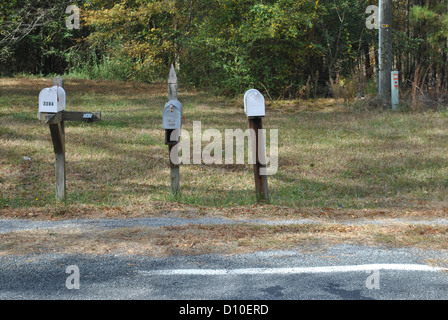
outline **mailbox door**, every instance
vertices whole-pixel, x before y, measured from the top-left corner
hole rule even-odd
[[[39,95],[39,112],[56,113],[58,112],[57,99],[57,97],[55,91],[50,88],[46,88],[42,90],[41,91]]]
[[[255,91],[248,92],[246,98],[246,112],[247,116],[252,117],[264,117],[265,115],[265,101],[263,96],[259,91],[255,90]]]
[[[39,95],[39,112],[52,113],[56,113],[65,110],[65,101],[66,103],[65,93],[64,89],[59,87],[59,89],[56,86],[49,88],[42,89]]]
[[[165,104],[163,112],[163,128],[168,130],[169,129],[180,129],[182,124],[183,111],[182,104],[177,100],[171,100]]]
[[[247,97],[251,94],[255,92],[259,92],[259,91],[255,89],[251,89],[247,91],[246,92],[244,96],[244,110],[247,115]]]
[[[169,105],[164,108],[163,113],[163,129],[180,129],[181,127],[181,122],[182,116],[180,111],[177,107]]]

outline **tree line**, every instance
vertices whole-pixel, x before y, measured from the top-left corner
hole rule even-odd
[[[270,98],[308,98],[341,94],[341,90],[350,96],[366,94],[375,91],[378,63],[378,30],[366,28],[366,7],[379,4],[377,0],[114,0],[58,0],[10,0],[0,4],[0,72],[4,75],[22,73],[43,74],[72,74],[80,77],[127,80],[150,82],[166,77],[170,65],[174,64],[182,81],[201,88],[213,89],[222,94],[230,95],[239,94],[249,87],[258,87]],[[448,0],[394,0],[393,5],[393,35],[394,69],[399,71],[402,85],[410,88],[441,93],[448,87]],[[80,29],[68,29],[66,23],[67,18],[66,7],[75,4],[80,10]]]

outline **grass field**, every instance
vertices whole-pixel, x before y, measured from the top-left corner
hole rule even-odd
[[[72,122],[66,123],[67,204],[55,204],[54,157],[48,126],[37,120],[39,90],[52,85],[52,79],[20,77],[0,79],[0,212],[3,217],[23,216],[30,217],[111,216],[150,215],[174,213],[181,215],[221,215],[234,217],[257,216],[278,217],[321,216],[325,217],[398,216],[434,216],[446,214],[448,194],[448,112],[417,113],[368,110],[361,101],[345,105],[330,99],[311,101],[269,101],[263,125],[267,129],[279,129],[279,168],[277,174],[268,177],[270,204],[256,204],[252,165],[185,165],[180,167],[182,197],[174,198],[170,191],[168,148],[164,144],[161,114],[167,95],[167,83],[149,84],[68,79],[64,83],[67,94],[67,111],[102,111],[102,121],[94,124]],[[248,124],[243,109],[242,96],[234,99],[213,96],[179,85],[179,100],[184,103],[185,128],[191,132],[193,121],[202,121],[202,129],[215,128],[220,130],[240,128],[246,131]]]

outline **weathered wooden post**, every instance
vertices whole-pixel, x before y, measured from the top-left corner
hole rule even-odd
[[[165,144],[169,146],[170,168],[171,190],[174,196],[180,194],[180,172],[179,167],[178,148],[175,147],[179,143],[180,137],[180,132],[183,119],[183,106],[178,100],[177,77],[176,73],[172,64],[169,74],[168,81],[168,101],[165,105],[163,111],[163,129],[165,129]]]
[[[261,174],[261,169],[266,167],[266,156],[264,146],[265,145],[264,141],[262,119],[265,115],[265,101],[263,96],[257,89],[249,89],[244,96],[244,109],[249,121],[249,126],[251,133],[251,138],[254,175],[256,193],[257,201],[269,201],[269,195],[267,178],[267,174]]]
[[[101,120],[101,112],[95,112],[91,113],[87,112],[69,112],[65,111],[66,107],[66,94],[63,88],[63,79],[60,77],[56,77],[53,82],[53,87],[43,89],[39,95],[39,108],[38,119],[49,125],[55,156],[55,170],[56,192],[56,202],[64,202],[66,199],[66,176],[65,153],[65,121],[76,121],[95,122]]]
[[[59,121],[56,123],[50,123],[49,125],[51,133],[54,148],[55,158],[55,169],[56,191],[56,201],[65,201],[66,197],[66,180],[65,157],[65,121]],[[53,86],[55,86],[60,90],[63,86],[63,79],[60,77],[56,77],[53,82]]]

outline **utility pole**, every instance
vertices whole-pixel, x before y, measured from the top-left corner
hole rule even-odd
[[[382,104],[384,104],[389,107],[391,106],[391,74],[393,61],[392,40],[392,0],[380,0],[379,13],[380,17],[379,22],[380,26],[379,35],[379,96]]]

